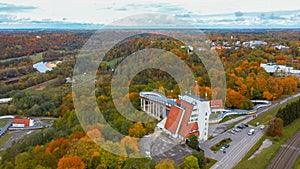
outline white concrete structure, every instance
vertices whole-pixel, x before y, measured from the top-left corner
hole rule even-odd
[[[7,103],[13,100],[11,99],[13,98],[2,98],[1,100],[0,98],[0,103]]]
[[[266,72],[271,73],[275,73],[276,75],[283,76],[288,76],[293,75],[300,76],[300,70],[293,69],[293,67],[289,67],[282,65],[278,65],[274,63],[269,63],[265,64],[261,63],[260,66],[266,70]]]
[[[193,134],[197,136],[199,140],[207,140],[208,136],[209,117],[211,113],[210,101],[193,95],[180,95],[177,100],[167,98],[161,94],[154,92],[140,92],[141,105],[141,109],[149,115],[161,121],[157,126],[170,135],[175,138],[178,138],[182,140],[188,139],[190,135]]]
[[[182,100],[189,102],[189,103],[194,105],[193,110],[190,117],[189,123],[195,122],[199,123],[198,124],[199,137],[198,135],[199,140],[207,140],[208,138],[208,131],[209,119],[211,112],[210,101],[193,95],[181,95],[180,94],[179,99]]]
[[[159,93],[155,92],[140,92],[140,99],[141,103],[140,108],[141,106],[142,111],[146,112],[148,115],[153,117],[159,120],[163,119],[163,118],[167,117],[168,113],[169,112],[172,105],[176,104],[175,102],[170,99],[167,98],[163,95]]]

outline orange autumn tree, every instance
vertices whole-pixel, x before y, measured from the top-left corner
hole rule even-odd
[[[228,88],[227,90],[226,101],[226,107],[231,108],[241,108],[242,106],[243,101],[244,99],[244,95],[243,97],[240,93]]]
[[[139,152],[138,143],[136,138],[128,137],[130,136],[126,136],[120,141],[122,142],[120,142],[123,147],[125,147],[126,151],[128,155],[135,153],[138,153]]]
[[[69,140],[61,138],[60,138],[58,139],[57,139],[53,141],[52,141],[47,145],[46,149],[46,153],[53,154],[57,157],[59,158],[65,155],[67,152],[69,148]]]
[[[140,138],[146,134],[146,130],[141,122],[136,122],[138,123],[135,123],[133,127],[128,130],[129,135],[133,137]]]
[[[82,161],[80,157],[76,156],[72,156],[74,157],[64,157],[59,160],[58,164],[57,169],[85,169],[85,165],[83,161]]]

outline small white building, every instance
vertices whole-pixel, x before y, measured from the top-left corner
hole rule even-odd
[[[278,65],[275,63],[269,63],[265,64],[261,63],[260,66],[260,67],[264,68],[266,72],[270,73],[274,73],[278,75],[286,76],[293,75],[300,76],[300,70],[294,69],[292,68],[294,67],[288,67],[284,65]]]
[[[27,118],[15,117],[12,122],[12,127],[16,127],[21,128],[29,127],[34,125],[34,120],[33,120],[29,118]]]

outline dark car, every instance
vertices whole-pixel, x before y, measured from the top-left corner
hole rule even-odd
[[[237,128],[241,129],[245,128],[243,126],[239,125],[238,124]]]
[[[230,147],[230,144],[226,144],[225,147],[226,148]]]
[[[245,127],[249,127],[249,125],[248,124],[244,124]]]

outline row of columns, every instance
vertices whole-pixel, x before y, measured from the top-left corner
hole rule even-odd
[[[148,99],[147,100],[144,98],[139,99],[141,100],[141,109],[147,113],[148,114],[154,117],[159,120],[160,120],[161,116],[162,115],[164,119],[166,112],[166,107],[161,104],[155,101],[152,101]]]

